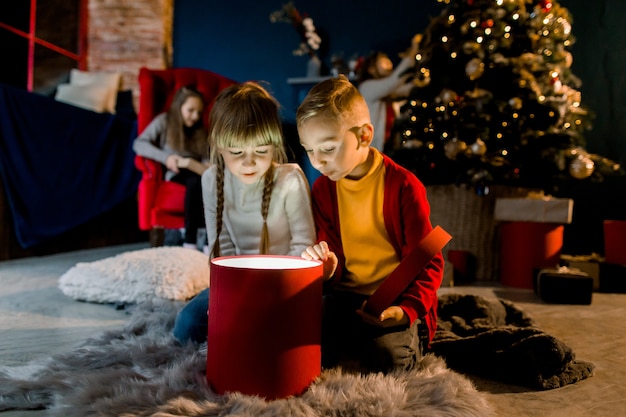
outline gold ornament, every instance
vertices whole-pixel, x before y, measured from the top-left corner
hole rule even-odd
[[[487,147],[484,141],[479,138],[474,142],[474,143],[470,145],[470,149],[472,153],[472,154],[482,156],[483,154],[484,156],[487,151]]]
[[[523,102],[521,98],[517,97],[512,97],[508,102],[512,109],[515,110],[519,110],[522,108]]]
[[[571,176],[577,179],[584,179],[590,177],[594,170],[595,165],[592,159],[587,155],[580,155],[574,159],[570,163],[569,168],[569,172]]]
[[[470,80],[475,80],[480,77],[484,73],[484,69],[485,65],[479,58],[473,58],[466,64],[465,71]]]
[[[463,141],[454,138],[448,142],[444,145],[444,152],[447,158],[452,160],[456,159],[457,155],[462,152],[464,152],[467,148],[467,144]]]
[[[448,89],[444,89],[440,92],[439,97],[443,103],[449,103],[455,101],[457,97],[457,93],[455,91]]]

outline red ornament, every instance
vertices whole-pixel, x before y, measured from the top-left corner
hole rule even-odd
[[[540,4],[542,8],[542,11],[546,13],[551,9],[553,5],[551,0],[542,0]]]

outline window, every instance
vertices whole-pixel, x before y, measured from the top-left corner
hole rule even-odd
[[[67,81],[70,69],[75,68],[84,69],[86,65],[87,0],[23,0],[3,5],[0,15],[0,55],[6,57],[0,70],[0,82],[24,88],[30,91],[51,95],[58,84]]]

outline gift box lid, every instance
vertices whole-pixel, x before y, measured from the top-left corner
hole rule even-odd
[[[495,203],[494,214],[495,220],[502,221],[521,221],[547,223],[568,224],[572,223],[573,209],[573,199],[557,198],[550,196],[546,196],[541,193],[530,193],[527,197],[521,198],[497,198]]]

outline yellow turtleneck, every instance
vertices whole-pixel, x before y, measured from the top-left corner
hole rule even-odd
[[[367,174],[358,180],[342,179],[337,182],[337,193],[342,243],[346,261],[344,279],[338,285],[344,289],[363,294],[372,294],[380,284],[399,264],[399,260],[386,232],[383,215],[383,207],[385,172],[382,155],[372,147],[373,162]]]

